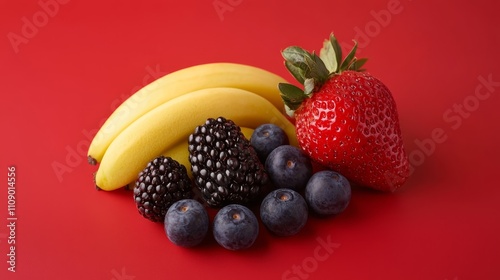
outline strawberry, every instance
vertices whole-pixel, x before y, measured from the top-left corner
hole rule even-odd
[[[356,59],[355,54],[357,46],[356,41],[354,46],[343,60],[341,48],[333,33],[324,43],[319,56],[296,46],[288,47],[282,51],[286,67],[295,79],[303,85],[303,89],[291,84],[281,83],[279,86],[288,114],[294,117],[299,145],[312,159],[325,166],[342,174],[355,184],[382,191],[394,191],[405,183],[409,175],[409,163],[404,147],[396,105],[391,92],[383,83],[362,69],[367,59]]]

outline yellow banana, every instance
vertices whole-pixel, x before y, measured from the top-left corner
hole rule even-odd
[[[115,110],[98,131],[90,145],[88,152],[89,163],[95,164],[101,161],[106,150],[113,140],[128,126],[144,114],[164,103],[172,99],[193,91],[213,87],[232,87],[248,90],[260,95],[267,99],[278,109],[284,111],[284,106],[278,88],[278,83],[285,81],[282,77],[260,68],[236,63],[209,63],[185,68],[163,76],[142,88],[127,99]]]
[[[283,128],[289,138],[290,144],[298,146],[297,142],[294,125],[271,103],[266,99],[252,92],[236,88],[207,88],[183,95],[163,104],[152,110],[134,122],[120,133],[109,146],[100,164],[95,178],[97,187],[104,190],[112,190],[122,187],[134,180],[139,172],[143,169],[150,160],[175,146],[179,143],[186,141],[196,126],[203,124],[207,118],[222,116],[233,121],[241,127],[255,128],[263,123],[273,123]]]

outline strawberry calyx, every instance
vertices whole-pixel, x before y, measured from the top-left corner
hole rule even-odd
[[[288,115],[293,117],[294,113],[300,106],[304,100],[310,97],[321,88],[324,83],[334,75],[338,75],[347,70],[356,71],[365,71],[362,67],[366,62],[367,58],[356,58],[357,42],[354,40],[354,46],[344,58],[342,52],[341,47],[333,33],[325,40],[318,57],[314,52],[309,52],[298,46],[291,46],[286,48],[282,51],[282,55],[285,60],[285,66],[295,79],[303,85],[303,89],[288,83],[279,83],[278,86]]]

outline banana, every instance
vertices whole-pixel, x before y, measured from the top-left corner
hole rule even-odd
[[[151,110],[172,99],[196,90],[214,87],[231,87],[244,89],[260,95],[269,100],[278,110],[285,110],[278,88],[278,84],[285,81],[282,77],[260,68],[236,63],[208,63],[182,69],[163,76],[142,88],[127,99],[112,113],[94,137],[89,147],[88,154],[89,163],[96,164],[100,162],[106,150],[113,140],[128,126],[140,117]]]
[[[240,127],[242,132],[246,139],[250,140],[251,137],[254,131],[254,129],[252,128],[244,127]]]
[[[207,118],[222,116],[233,121],[241,127],[255,128],[264,123],[273,123],[283,128],[289,138],[290,144],[298,146],[294,125],[271,103],[266,99],[252,92],[236,88],[207,88],[189,93],[173,99],[152,110],[134,122],[120,133],[110,144],[103,157],[96,174],[96,185],[103,190],[113,190],[121,187],[131,182],[150,160],[175,146],[179,143],[187,141],[189,135],[193,132],[195,127],[205,122]]]

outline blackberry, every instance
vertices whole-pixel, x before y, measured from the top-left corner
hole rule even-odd
[[[154,222],[163,222],[166,214],[170,206],[175,202],[184,199],[193,198],[194,196],[192,185],[187,173],[186,167],[182,165],[175,160],[169,157],[159,156],[148,163],[145,169],[139,173],[138,179],[136,180],[134,190],[134,199],[139,212],[144,217]]]
[[[220,207],[228,204],[237,203],[243,204],[248,203],[258,197],[262,188],[268,181],[268,176],[254,149],[236,124],[231,120],[220,117],[216,119],[210,118],[206,120],[205,124],[198,126],[189,137],[189,157],[194,183],[201,192],[202,197],[210,207]]]

